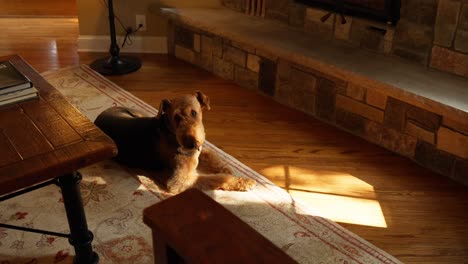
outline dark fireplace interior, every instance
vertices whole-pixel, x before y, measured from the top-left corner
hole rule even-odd
[[[397,23],[400,17],[400,0],[295,0],[298,2],[310,6],[320,7],[344,15],[352,15],[376,20],[393,24]],[[342,19],[342,24],[346,21]]]

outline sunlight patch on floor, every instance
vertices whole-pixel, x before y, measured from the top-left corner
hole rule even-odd
[[[313,170],[291,166],[275,166],[261,170],[261,173],[271,180],[277,185],[285,189],[294,198],[296,198],[309,205],[322,216],[337,222],[349,223],[354,224],[378,227],[387,227],[387,225],[380,204],[376,198],[373,186],[350,174],[330,171],[323,171]]]
[[[375,200],[357,198],[340,196],[328,194],[315,193],[293,190],[289,190],[289,192],[294,198],[298,199],[312,207],[320,213],[320,215],[336,222],[340,222],[354,224],[386,228],[387,225],[380,206],[379,202]]]

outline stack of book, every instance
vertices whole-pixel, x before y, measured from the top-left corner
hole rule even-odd
[[[17,70],[13,64],[8,61],[0,62],[0,106],[8,105],[35,98],[39,96],[38,90],[34,87],[32,82],[25,76],[21,72]]]

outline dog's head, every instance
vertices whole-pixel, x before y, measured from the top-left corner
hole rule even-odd
[[[194,95],[185,95],[170,100],[166,99],[162,100],[160,106],[158,116],[164,118],[169,130],[174,133],[179,146],[183,150],[198,150],[205,141],[205,133],[202,118],[202,114],[204,110],[210,110],[209,98],[200,91],[196,91]]]

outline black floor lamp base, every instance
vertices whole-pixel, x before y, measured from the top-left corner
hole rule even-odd
[[[91,63],[90,67],[94,70],[104,75],[122,75],[136,71],[141,67],[141,63],[140,59],[136,57],[126,56],[120,56],[116,57],[110,57],[98,59]]]

